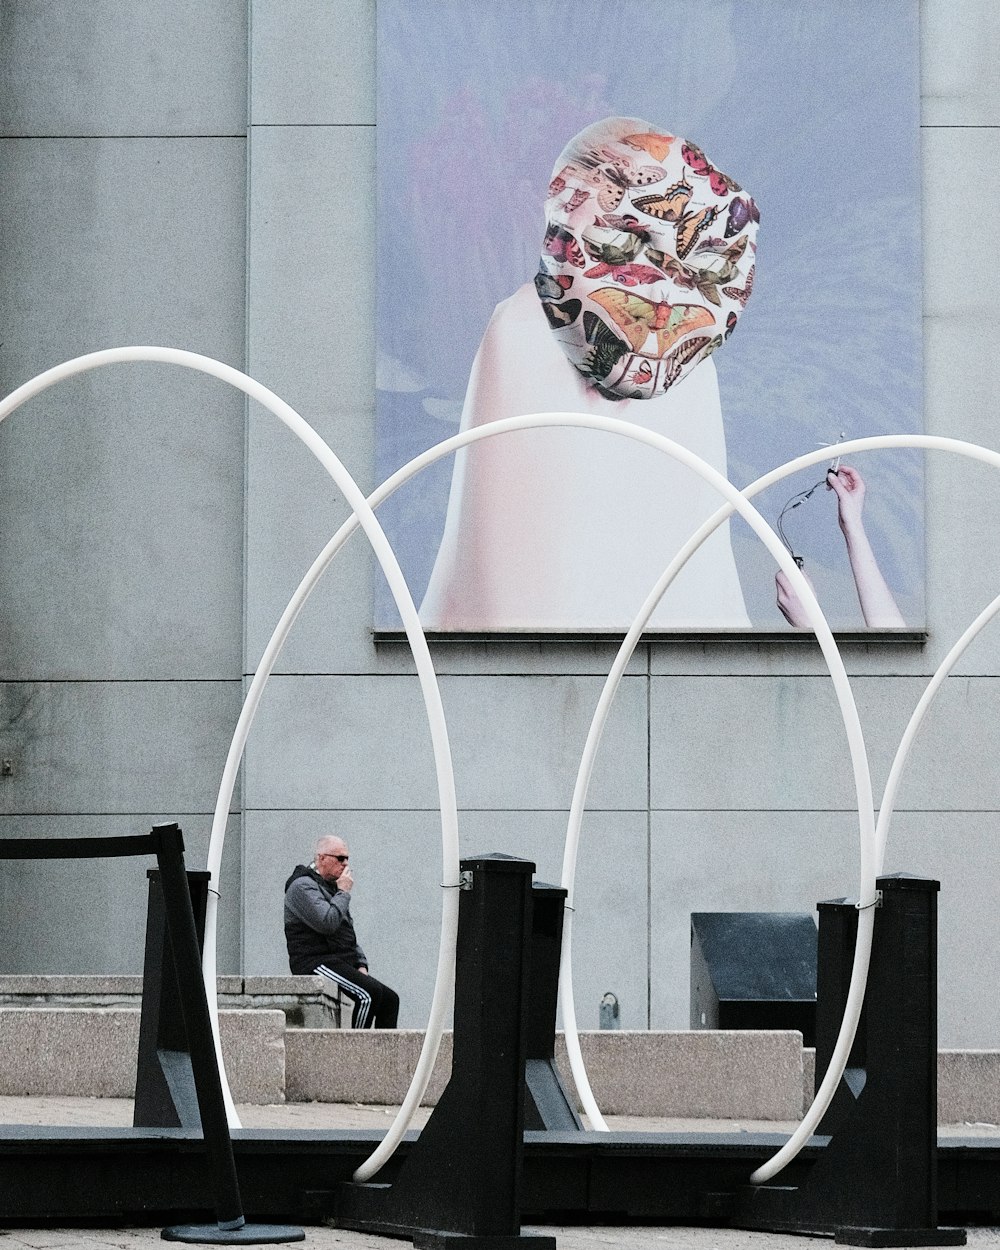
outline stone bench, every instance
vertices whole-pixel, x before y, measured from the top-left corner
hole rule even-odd
[[[221,976],[216,980],[220,1010],[266,1009],[283,1011],[289,1027],[338,1027],[342,1021],[339,991],[327,978],[310,976]],[[0,1007],[52,1007],[72,1009],[86,1008],[138,1007],[141,1001],[142,977],[137,975],[0,975]]]

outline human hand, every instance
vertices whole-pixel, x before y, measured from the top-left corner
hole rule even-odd
[[[866,488],[864,480],[856,469],[843,463],[837,472],[830,471],[827,476],[827,489],[835,492],[838,499],[838,519],[840,527],[846,536],[863,528],[862,517]]]
[[[790,625],[798,627],[809,627],[811,623],[800,600],[787,575],[783,570],[779,569],[775,576],[776,596],[777,606]],[[813,583],[805,571],[801,570],[810,588],[814,590]]]
[[[348,864],[337,879],[337,888],[349,893],[351,892],[354,882],[353,874],[350,867]]]

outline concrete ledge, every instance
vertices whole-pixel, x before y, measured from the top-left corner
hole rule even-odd
[[[666,1032],[597,1031],[580,1034],[582,1052],[597,1103],[604,1113],[674,1117],[743,1118],[785,1120],[798,1118],[801,1111],[802,1069],[801,1035],[797,1032],[741,1031],[699,1031]],[[570,1075],[561,1035],[557,1039],[557,1058],[566,1079]]]
[[[288,1026],[324,1028],[334,1026],[337,1014],[331,1001],[337,997],[336,989],[326,978],[309,975],[258,977],[220,976],[217,980],[217,992],[221,1007],[233,1009],[277,1009],[284,1012]],[[102,975],[0,975],[0,1007],[107,1008],[141,1006],[142,977],[135,975],[106,976]]]
[[[597,1101],[607,1114],[639,1114],[659,1116],[742,1118],[789,1120],[801,1115],[803,1085],[800,1034],[793,1032],[616,1032],[581,1033],[581,1046]],[[417,1061],[424,1034],[419,1031],[290,1030],[286,1036],[286,1097],[291,1101],[398,1103],[403,1099]],[[424,1103],[435,1105],[450,1072],[451,1034],[446,1033]],[[572,1089],[562,1035],[557,1038],[557,1060],[568,1086]]]
[[[135,1086],[140,1012],[136,1009],[120,1008],[4,1008],[0,1010],[0,1095],[57,1095],[111,1097],[133,1097]],[[284,1015],[281,1011],[231,1012],[220,1012],[220,1029],[227,1070],[235,1100],[252,1103],[284,1102]]]
[[[416,1066],[424,1036],[423,1030],[377,1030],[289,1029],[285,1037],[286,1095],[287,1101],[355,1102],[393,1105],[402,1102]],[[425,1100],[425,1105],[435,1105],[450,1076],[453,1034],[445,1032]]]
[[[939,1124],[958,1122],[1000,1124],[1000,1052],[975,1050],[943,1050],[938,1054],[938,1087],[937,1110]]]

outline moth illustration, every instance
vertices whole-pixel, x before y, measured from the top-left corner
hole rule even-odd
[[[560,300],[573,283],[573,276],[563,274],[554,276],[549,274],[544,270],[540,270],[534,277],[534,283],[539,297],[543,300]]]
[[[583,247],[591,258],[607,265],[623,265],[634,259],[642,248],[642,240],[637,234],[627,231],[618,232],[612,242],[595,236],[595,230],[600,229],[595,223],[595,227],[584,229],[582,236]]]
[[[714,194],[721,197],[733,192],[738,192],[743,188],[731,178],[713,167],[701,149],[689,142],[683,142],[681,149],[682,158],[696,175],[708,177],[710,186]]]
[[[575,322],[580,313],[582,305],[580,300],[572,299],[560,304],[543,301],[541,306],[552,328],[557,329],[566,328]]]
[[[564,168],[552,183],[561,181],[564,188],[571,177],[596,189],[599,207],[604,211],[613,212],[619,207],[627,192],[632,188],[650,185],[666,178],[666,172],[662,167],[653,165],[638,166],[626,157],[607,149],[593,152]]]
[[[586,339],[591,349],[580,371],[598,380],[606,378],[614,366],[628,350],[627,346],[596,313],[585,311],[583,315],[583,323]]]
[[[730,203],[727,221],[723,234],[728,238],[740,233],[751,222],[760,223],[760,216],[758,208],[751,197],[737,197]]]
[[[684,366],[711,347],[712,341],[708,336],[699,336],[680,345],[664,359],[665,385],[669,387],[679,379],[683,371]]]
[[[586,262],[573,234],[552,222],[547,228],[543,241],[543,250],[560,262],[567,262],[582,269]]]
[[[730,311],[726,320],[726,329],[724,335],[725,340],[729,338],[736,326],[738,320],[738,316],[734,311]]]
[[[663,221],[676,222],[682,217],[693,193],[693,187],[683,178],[679,181],[673,184],[661,193],[651,194],[632,198],[632,205],[640,211]]]
[[[640,352],[651,334],[655,337],[657,348],[655,355],[660,358],[681,338],[691,331],[714,324],[714,316],[700,305],[653,302],[641,296],[610,287],[598,289],[590,298],[606,310],[614,323],[622,330],[633,351]]]
[[[734,286],[728,286],[723,288],[723,294],[730,298],[738,301],[744,309],[749,298],[752,292],[755,272],[755,265],[752,265],[747,275],[745,286],[741,289]]]
[[[612,280],[624,286],[630,287],[660,281],[664,278],[663,273],[649,265],[637,264],[610,264],[602,262],[584,271],[584,277],[591,278],[598,278],[610,276]]]
[[[652,368],[649,362],[644,360],[629,377],[629,381],[641,386],[646,385],[653,379],[653,373]]]
[[[662,162],[665,158],[675,140],[675,136],[649,132],[627,135],[623,141],[635,150],[645,151],[656,160]]]

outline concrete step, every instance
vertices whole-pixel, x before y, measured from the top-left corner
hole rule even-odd
[[[609,1115],[785,1121],[798,1119],[812,1091],[813,1052],[803,1051],[799,1033],[752,1031],[597,1031],[581,1033],[581,1047],[599,1107]],[[393,1104],[403,1099],[423,1041],[421,1030],[366,1031],[289,1028],[281,1010],[221,1010],[220,1025],[230,1083],[236,1100],[257,1105],[290,1102]],[[127,1098],[134,1094],[139,1020],[138,1007],[0,1007],[0,1096],[87,1096]],[[938,1059],[938,1121],[1000,1124],[1000,1051],[940,1051]],[[425,1102],[433,1106],[447,1082],[451,1060],[451,1033],[446,1033]],[[563,1037],[557,1036],[557,1059],[568,1088],[572,1088]]]

